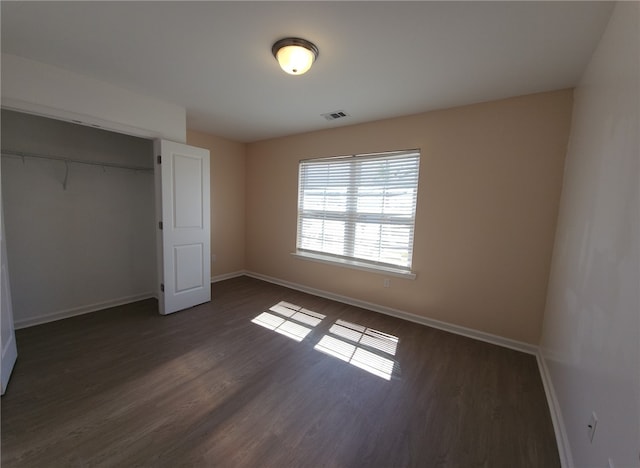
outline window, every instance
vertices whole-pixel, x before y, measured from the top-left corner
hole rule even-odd
[[[298,223],[297,232],[297,253],[304,256],[318,256],[323,259],[359,266],[370,267],[409,273],[411,268],[420,154],[418,150],[307,160],[300,162],[299,171]]]

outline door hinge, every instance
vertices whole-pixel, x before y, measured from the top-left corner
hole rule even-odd
[[[160,287],[161,292],[164,292],[164,284],[162,283],[161,282]]]
[[[163,230],[163,222],[161,221],[159,221],[158,225],[160,230]]]
[[[160,166],[161,162],[161,155],[158,155],[157,158],[157,164],[159,164]]]

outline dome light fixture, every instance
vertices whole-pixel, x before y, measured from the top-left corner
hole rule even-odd
[[[274,56],[279,63],[281,68],[287,73],[293,75],[301,75],[307,72],[319,55],[319,50],[316,45],[304,39],[289,37],[276,41],[272,47],[272,52]]]

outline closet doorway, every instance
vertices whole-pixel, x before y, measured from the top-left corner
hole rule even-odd
[[[62,121],[10,111],[2,110],[2,198],[5,220],[7,249],[14,318],[16,329],[155,296],[157,287],[154,170],[153,141]]]
[[[2,110],[2,127],[3,201],[8,220],[9,261],[16,265],[10,274],[14,283],[15,321],[18,328],[101,309],[154,296],[159,299],[159,312],[166,315],[210,300],[210,199],[209,150],[163,140],[152,140],[28,114]]]

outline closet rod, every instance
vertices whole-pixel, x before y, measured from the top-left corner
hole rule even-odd
[[[68,163],[73,163],[97,166],[102,167],[108,167],[126,169],[138,171],[153,171],[153,167],[136,166],[105,162],[97,162],[81,160],[59,156],[47,155],[7,150],[1,150],[2,156],[18,157],[25,158],[23,157],[33,158],[55,160],[62,161]]]

